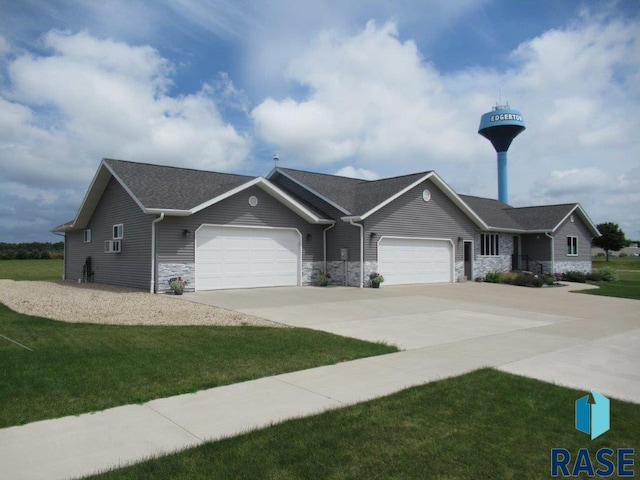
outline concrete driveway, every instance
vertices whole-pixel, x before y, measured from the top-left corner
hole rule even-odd
[[[184,295],[184,299],[239,311],[292,326],[309,328],[370,341],[380,341],[396,345],[405,351],[398,358],[411,358],[417,369],[436,361],[441,367],[443,376],[453,373],[450,368],[463,371],[484,366],[493,366],[502,370],[586,390],[594,389],[607,395],[640,403],[640,301],[575,294],[569,290],[587,288],[583,284],[559,288],[536,289],[481,283],[461,283],[405,286],[383,286],[379,289],[299,287],[199,292]]]

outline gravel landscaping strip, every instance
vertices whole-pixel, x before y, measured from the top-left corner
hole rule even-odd
[[[17,281],[0,279],[0,302],[19,313],[74,323],[88,323],[122,325],[190,325],[283,327],[285,326],[265,319],[225,309],[184,301],[173,295],[161,294],[153,295],[140,290],[93,283],[85,283],[30,281]]]

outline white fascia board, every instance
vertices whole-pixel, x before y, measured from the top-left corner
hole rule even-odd
[[[364,214],[358,217],[363,220],[406,193],[418,185],[429,179],[431,179],[445,194],[459,208],[479,227],[486,230],[490,228],[442,179],[434,172],[429,172],[419,179]]]
[[[285,193],[263,177],[257,177],[248,182],[237,187],[204,203],[195,207],[189,211],[189,214],[193,214],[245,190],[253,186],[257,186],[275,198],[303,218],[311,223],[324,224],[331,224],[336,222],[318,217],[301,204]]]
[[[106,178],[105,175],[113,176],[113,171],[109,168],[104,159],[103,158],[87,190],[80,206],[72,223],[68,227],[67,231],[72,230],[76,227],[83,213],[88,209],[94,210],[105,189],[108,182],[111,177]],[[102,191],[99,198],[92,199],[92,195],[97,187],[102,189]]]
[[[312,223],[321,224],[335,224],[335,221],[319,217],[275,185],[266,179],[259,177],[260,182],[256,185],[264,190],[299,215]]]
[[[144,210],[146,214],[158,215],[163,213],[167,216],[175,216],[179,217],[184,216],[189,216],[193,213],[189,210],[166,209],[164,208],[148,208]]]
[[[237,187],[207,201],[189,210],[192,215],[210,206],[234,195],[238,193],[259,183],[260,177],[257,177]]]
[[[148,213],[145,207],[137,197],[124,182],[120,178],[106,162],[103,158],[103,164],[111,174],[119,183],[123,188],[136,203],[139,207],[144,213]]]
[[[553,234],[573,213],[577,212],[580,216],[584,222],[594,235],[601,236],[601,234],[595,225],[586,213],[582,208],[580,204],[576,204],[562,219],[551,231]]]
[[[302,182],[289,175],[278,168],[274,168],[267,178],[270,179],[276,172],[281,175],[295,183],[317,197],[340,211],[345,214],[350,216],[351,212],[350,212],[331,200],[321,194],[308,186]]]

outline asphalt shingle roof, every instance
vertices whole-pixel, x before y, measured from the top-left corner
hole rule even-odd
[[[256,177],[165,166],[156,165],[111,159],[103,159],[106,163],[146,208],[189,210],[201,204],[252,180]]]
[[[512,209],[507,213],[521,225],[523,229],[530,230],[550,230],[556,227],[577,204],[563,204],[543,206],[521,207]]]
[[[488,226],[496,228],[523,230],[551,230],[557,226],[562,220],[577,204],[563,204],[543,206],[519,207],[515,208],[494,199],[464,195],[459,195],[468,206],[477,213]]]
[[[305,171],[285,168],[278,168],[278,170],[288,175],[354,215],[362,215],[424,176],[430,172],[419,173],[377,180],[373,181]]]

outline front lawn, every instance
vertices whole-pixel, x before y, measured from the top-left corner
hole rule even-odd
[[[37,281],[44,280],[59,280],[62,278],[63,266],[63,259],[44,259],[42,260],[0,260],[0,278],[3,279],[20,280],[18,281],[29,280]]]
[[[594,440],[574,429],[574,402],[586,393],[496,371],[485,369],[462,376],[408,389],[390,396],[308,418],[293,420],[271,427],[198,447],[91,478],[108,479],[307,479],[311,478],[344,479],[430,478],[447,479],[550,479],[550,453],[552,448],[565,448],[575,457],[579,448],[587,447],[595,463],[595,452],[602,447],[636,449],[634,472],[640,475],[640,463],[637,456],[640,443],[640,406],[611,399],[611,430]]]
[[[594,295],[607,296],[634,299],[640,300],[640,271],[630,271],[618,270],[619,280],[615,282],[588,282],[589,284],[596,285],[600,288],[596,289],[593,289],[577,291],[574,293],[580,293]]]
[[[395,347],[371,343],[311,330],[290,328],[179,326],[175,327],[123,326],[66,323],[19,314],[0,304],[0,334],[33,350],[33,352],[0,337],[0,428],[50,418],[87,412],[239,382],[262,377],[397,351]]]

